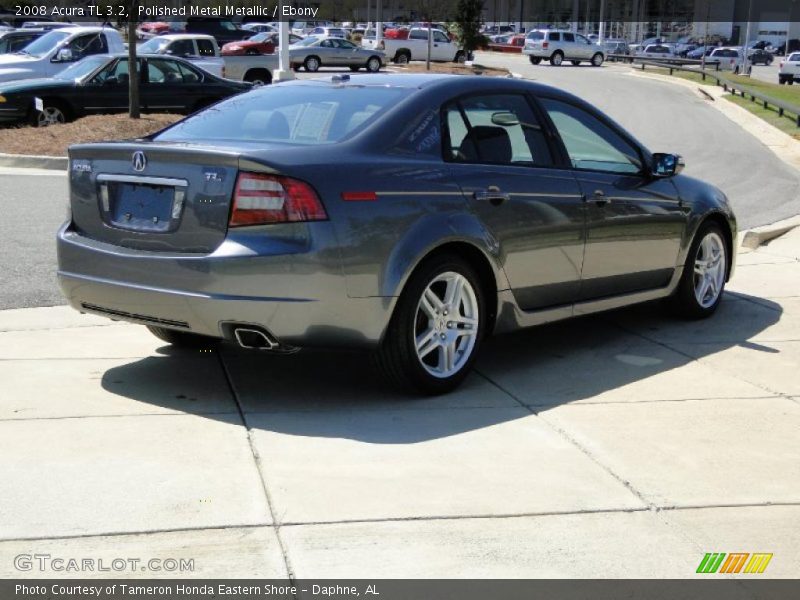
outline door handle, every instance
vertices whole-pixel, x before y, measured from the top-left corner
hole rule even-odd
[[[603,206],[610,202],[610,199],[605,196],[604,190],[597,189],[593,194],[593,200],[597,206]]]
[[[497,206],[510,199],[510,194],[504,193],[501,192],[499,187],[495,186],[490,186],[485,190],[479,191],[475,191],[473,195],[476,201],[489,201],[492,205]]]

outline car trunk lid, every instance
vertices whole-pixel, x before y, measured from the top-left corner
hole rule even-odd
[[[138,142],[84,145],[70,147],[70,197],[73,225],[82,234],[97,240],[134,249],[169,252],[210,253],[222,243],[227,232],[231,201],[240,162],[240,153],[232,149],[199,147],[194,145]]]

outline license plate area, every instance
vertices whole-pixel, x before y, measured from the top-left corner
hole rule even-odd
[[[179,227],[185,201],[187,182],[179,179],[126,176],[100,175],[98,179],[100,210],[107,225],[116,228],[147,233],[170,233]]]

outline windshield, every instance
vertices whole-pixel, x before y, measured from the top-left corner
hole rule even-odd
[[[138,47],[138,51],[145,54],[149,53],[154,54],[158,54],[169,44],[169,40],[166,40],[162,38],[152,38],[152,39]]]
[[[104,64],[110,59],[106,56],[90,56],[71,65],[57,73],[54,78],[62,80],[75,80],[80,79],[93,72]]]
[[[48,53],[56,47],[61,42],[69,37],[69,33],[61,31],[51,31],[28,45],[22,50],[19,52],[32,55],[40,58]]]
[[[260,89],[231,98],[188,118],[155,137],[155,141],[241,141],[274,142],[296,145],[327,144],[334,143],[362,129],[411,91],[405,88],[375,87],[367,90],[354,86],[334,87],[310,85],[280,85]]]
[[[318,41],[320,39],[314,36],[309,36],[299,41],[294,44],[296,46],[308,46],[312,45]]]

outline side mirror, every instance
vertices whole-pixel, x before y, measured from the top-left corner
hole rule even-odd
[[[73,59],[73,55],[71,49],[67,48],[61,48],[56,54],[52,62],[71,62]]]
[[[659,153],[654,153],[652,163],[652,174],[657,177],[671,177],[680,173],[683,169],[685,165],[683,158],[677,154]]]
[[[119,80],[116,76],[113,76],[109,77],[103,81],[103,85],[109,86],[111,85],[115,85],[119,84]]]

